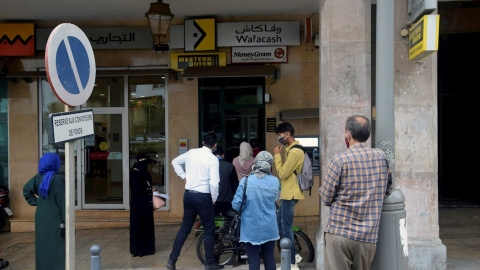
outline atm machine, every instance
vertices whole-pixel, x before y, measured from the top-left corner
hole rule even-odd
[[[299,144],[303,146],[311,161],[312,165],[312,169],[313,175],[319,175],[319,168],[320,164],[319,155],[319,136],[295,136],[295,139],[299,141]]]

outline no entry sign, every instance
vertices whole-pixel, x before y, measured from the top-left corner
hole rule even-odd
[[[72,24],[65,23],[57,26],[51,33],[47,42],[45,57],[46,71],[49,82],[56,96],[65,104],[71,106],[78,106],[86,102],[90,96],[94,86],[96,73],[96,68],[94,56],[90,41],[81,29]]]

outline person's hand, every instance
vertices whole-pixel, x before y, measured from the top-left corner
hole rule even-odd
[[[274,155],[282,153],[281,152],[282,148],[283,147],[279,145],[275,147],[273,151]]]
[[[212,201],[213,205],[215,205],[215,201]]]
[[[187,181],[187,179],[186,178],[183,179],[184,181],[185,184]]]

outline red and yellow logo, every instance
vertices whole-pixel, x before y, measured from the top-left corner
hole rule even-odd
[[[0,56],[31,56],[35,55],[35,48],[34,27],[34,23],[0,23]]]

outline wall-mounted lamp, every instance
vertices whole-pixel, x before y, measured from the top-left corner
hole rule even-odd
[[[154,52],[169,52],[169,45],[166,41],[166,39],[169,28],[170,23],[174,16],[171,12],[168,4],[163,3],[163,0],[157,0],[157,3],[150,3],[150,8],[145,15],[147,17],[150,29],[152,34],[154,44]]]

